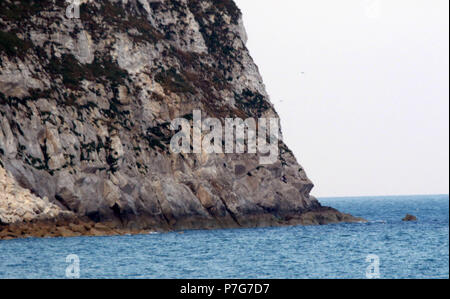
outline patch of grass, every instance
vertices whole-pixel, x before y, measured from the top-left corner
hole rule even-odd
[[[178,73],[176,69],[172,67],[168,70],[163,70],[155,76],[155,80],[165,89],[171,91],[175,93],[189,93],[194,94],[195,90],[190,83],[186,80],[184,76]]]
[[[241,94],[235,94],[235,99],[238,106],[245,111],[249,112],[251,116],[252,115],[256,115],[260,116],[264,112],[270,108],[270,104],[265,100],[264,96],[257,92],[253,92],[249,89],[245,89]]]
[[[102,22],[113,26],[122,32],[127,32],[131,29],[136,29],[139,33],[139,35],[131,35],[131,36],[135,42],[146,41],[151,43],[155,43],[164,38],[164,35],[159,32],[151,24],[142,13],[140,8],[141,4],[136,2],[137,7],[130,3],[123,5],[120,2],[114,3],[110,1],[98,1],[100,6],[90,3],[83,3],[80,8],[80,17],[84,24],[88,27],[94,36],[101,36],[103,31],[102,25],[97,23],[92,18],[92,16],[99,16],[103,18]]]
[[[144,135],[144,137],[148,142],[149,146],[154,149],[159,148],[164,151],[167,150],[168,147],[173,134],[172,130],[170,130],[170,123],[166,122],[153,127],[149,127],[147,130],[147,134]]]
[[[226,11],[229,16],[230,14],[231,20],[232,18],[233,23],[237,24],[239,19],[241,15],[241,12],[233,0],[213,0],[213,3],[217,8],[218,9],[222,11]]]
[[[78,61],[72,54],[64,54],[60,59],[53,57],[47,67],[48,70],[51,74],[63,76],[63,82],[65,86],[75,90],[80,88],[80,84],[83,79],[87,79],[93,81],[97,81],[114,86],[121,84],[128,74],[127,72],[119,67],[117,63],[112,61],[111,57],[104,58],[103,60],[96,58],[93,63],[81,65]]]
[[[136,36],[131,36],[135,42],[143,41],[147,41],[151,43],[155,44],[159,41],[165,38],[165,36],[157,31],[150,23],[147,19],[140,17],[135,18],[131,18],[130,20],[124,22],[123,26],[127,28],[127,29],[134,28],[142,35]]]
[[[191,113],[187,114],[186,114],[181,117],[182,118],[189,120],[187,121],[192,121],[193,119],[193,114]]]
[[[31,47],[31,43],[23,40],[18,37],[15,33],[10,32],[0,31],[0,51],[4,51],[8,56],[17,56],[22,57],[26,54],[27,50]]]
[[[68,87],[73,89],[77,89],[78,85],[85,75],[83,68],[79,63],[77,59],[72,55],[64,54],[60,60],[55,57],[52,58],[47,68],[52,74],[58,74],[62,75],[63,79],[63,83]]]
[[[94,78],[104,77],[108,81],[114,86],[121,84],[128,75],[127,71],[120,68],[116,62],[112,61],[111,57],[101,60],[96,58],[93,63],[87,66],[91,73]]]
[[[6,97],[6,95],[0,91],[0,104],[7,104]],[[2,112],[1,110],[0,112]]]
[[[228,34],[229,32],[229,27],[226,23],[223,17],[223,12],[224,12],[231,17],[233,23],[237,23],[240,17],[240,12],[232,0],[214,0],[213,5],[205,10],[201,4],[201,1],[195,0],[197,1],[188,1],[189,9],[193,14],[200,27],[200,32],[202,35],[210,54],[221,56],[222,60],[230,60],[234,59],[235,55],[233,47],[233,40],[229,38]],[[214,22],[211,22],[210,17],[214,15]]]
[[[155,150],[157,149],[155,148],[159,148],[164,151],[167,150],[167,147],[158,139],[154,137],[150,136],[146,135],[148,136],[143,137],[148,141],[150,147]]]
[[[28,0],[14,1],[10,1],[0,0],[0,18],[11,21],[23,21],[29,19],[33,15],[38,14],[43,11],[48,11],[56,7],[54,6],[64,7],[65,4],[64,1],[42,0]]]

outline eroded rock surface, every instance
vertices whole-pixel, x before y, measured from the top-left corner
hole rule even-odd
[[[261,166],[257,154],[172,154],[168,148],[173,133],[168,126],[177,117],[192,118],[193,109],[201,109],[203,117],[230,118],[277,117],[256,66],[245,45],[247,39],[240,12],[232,0],[150,0],[82,1],[79,19],[67,19],[65,1],[0,1],[0,162],[20,186],[61,209],[94,222],[108,223],[111,227],[137,229],[167,229],[241,227],[303,223],[310,224],[358,220],[331,209],[323,208],[310,194],[313,184],[288,148],[280,140],[280,154],[275,164]],[[16,206],[22,205],[17,199]]]
[[[26,221],[39,220],[47,220],[56,218],[64,214],[72,214],[71,212],[63,210],[54,204],[50,203],[47,198],[42,199],[30,193],[30,190],[20,187],[14,179],[0,166],[0,224],[8,224]]]

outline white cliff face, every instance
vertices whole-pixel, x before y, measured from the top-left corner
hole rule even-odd
[[[208,155],[204,154],[174,155],[169,150],[170,139],[175,133],[168,128],[171,121],[179,117],[191,118],[194,109],[200,109],[204,117],[215,117],[223,120],[228,117],[277,117],[256,66],[245,46],[247,38],[239,10],[231,0],[173,0],[83,1],[80,19],[67,19],[64,4],[43,0],[39,8],[28,7],[22,2],[2,1],[0,13],[0,117],[0,160],[3,166],[22,187],[63,208],[96,221],[116,221],[117,225],[148,227],[194,228],[266,225],[297,216],[320,207],[319,202],[308,195],[313,185],[288,148],[281,141],[279,157],[274,165],[260,166],[258,155]],[[21,22],[11,16],[11,10],[21,11]],[[14,202],[14,197],[8,196],[8,202]],[[15,207],[22,205],[18,198]]]
[[[8,174],[3,167],[0,166],[0,223],[6,224],[17,223],[39,219],[41,220],[57,218],[61,213],[67,213],[57,206],[49,202],[47,198],[42,199],[30,193],[30,190],[22,188],[15,180],[15,179]]]
[[[24,61],[26,62],[18,61],[10,61],[6,56],[2,62],[3,64],[2,71],[0,74],[0,90],[7,96],[16,96],[22,98],[30,95],[29,90],[34,89],[42,89],[46,86],[49,86],[47,82],[34,77],[33,75],[34,71],[31,65],[31,61]]]
[[[120,33],[115,36],[115,43],[113,46],[114,52],[112,53],[113,57],[117,59],[117,62],[120,67],[125,70],[131,75],[136,74],[142,74],[145,70],[149,71],[154,66],[153,62],[160,55],[158,47],[149,45],[136,45],[133,40],[129,38],[128,34]]]
[[[147,17],[150,22],[154,25],[158,24],[163,26],[168,29],[169,33],[171,36],[171,44],[187,52],[193,52],[199,54],[204,54],[208,53],[208,49],[200,32],[200,27],[194,16],[190,10],[183,8],[188,7],[188,0],[179,0],[177,5],[179,5],[181,9],[157,9],[161,6],[164,6],[164,1],[151,1],[141,0],[140,3],[143,4],[148,14]],[[155,9],[150,8],[152,4]]]

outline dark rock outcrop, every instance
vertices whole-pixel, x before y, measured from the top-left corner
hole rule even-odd
[[[402,221],[409,222],[416,221],[418,220],[416,216],[408,214],[402,219]]]
[[[110,228],[132,231],[199,228],[246,227],[291,224],[319,224],[360,220],[321,205],[310,193],[313,184],[286,145],[280,140],[278,161],[271,165],[259,165],[259,154],[172,154],[168,148],[173,133],[168,126],[177,117],[192,118],[193,109],[201,109],[203,117],[240,118],[277,117],[255,65],[245,45],[246,35],[239,10],[232,0],[151,0],[82,1],[79,19],[66,17],[67,2],[58,0],[26,1],[0,1],[0,164],[21,187],[30,190],[35,195],[87,222],[108,224]]]

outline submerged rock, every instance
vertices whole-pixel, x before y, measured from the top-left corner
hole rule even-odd
[[[417,221],[418,220],[416,216],[408,214],[401,220],[407,222],[413,221]]]
[[[296,224],[319,224],[361,220],[322,206],[310,193],[314,185],[283,141],[278,142],[280,151],[274,164],[259,165],[261,154],[175,154],[170,151],[170,141],[175,132],[170,129],[170,121],[181,117],[191,120],[194,108],[200,110],[204,118],[214,117],[224,122],[225,118],[278,118],[267,94],[259,72],[245,45],[247,39],[240,12],[232,0],[152,0],[81,1],[80,18],[67,18],[65,1],[44,0],[33,6],[25,1],[4,0],[0,4],[0,164],[17,185],[33,194],[24,197],[0,190],[0,215],[5,234],[18,236],[4,225],[18,224],[14,231],[34,226],[37,236],[47,229],[53,235],[88,234],[208,228],[247,227]],[[77,218],[82,226],[68,226]],[[104,223],[107,228],[91,224]]]

